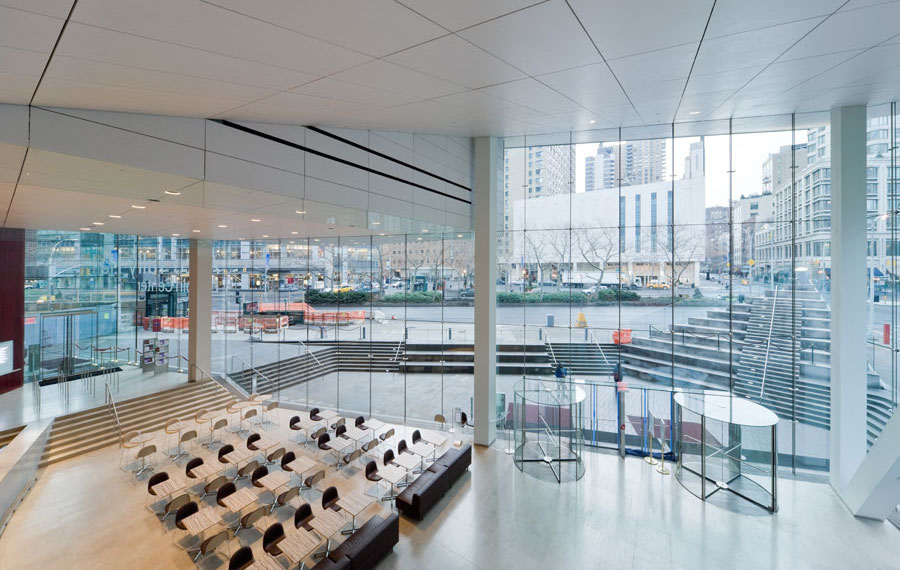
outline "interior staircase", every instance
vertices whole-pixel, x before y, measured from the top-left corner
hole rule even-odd
[[[11,442],[25,426],[18,426],[1,431],[0,432],[0,451]]]
[[[234,397],[229,391],[212,381],[189,383],[171,389],[115,403],[122,434],[132,430],[147,432],[161,430],[167,420],[174,418],[185,419],[191,417],[201,408],[213,410],[224,408]],[[105,405],[55,418],[41,461],[41,467],[49,465],[118,443],[119,435],[109,406]]]

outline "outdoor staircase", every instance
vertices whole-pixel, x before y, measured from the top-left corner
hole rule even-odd
[[[577,375],[598,376],[611,376],[619,359],[620,345],[612,344],[568,343],[555,342],[547,344],[547,352],[560,364],[565,368],[569,376]]]
[[[132,430],[147,432],[161,430],[167,420],[173,418],[186,419],[194,416],[199,409],[204,408],[211,410],[224,408],[234,396],[215,382],[189,383],[175,388],[115,403],[123,434]],[[111,445],[118,444],[119,433],[116,428],[111,409],[106,405],[55,418],[41,461],[42,467],[75,457]]]

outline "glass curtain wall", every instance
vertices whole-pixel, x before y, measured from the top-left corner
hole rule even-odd
[[[50,381],[111,363],[138,363],[145,339],[166,340],[169,344],[169,368],[183,371],[187,352],[188,241],[182,239],[85,232],[31,230],[26,233],[25,331],[26,341],[26,381]]]
[[[471,233],[442,233],[423,229],[416,233],[352,237],[315,237],[290,239],[215,241],[214,246],[213,319],[213,372],[229,375],[250,391],[276,391],[281,399],[312,407],[336,409],[346,415],[371,415],[399,421],[432,422],[438,413],[448,418],[455,407],[468,412],[472,407],[474,252]]]
[[[625,407],[637,415],[626,423],[627,441],[647,439],[640,417],[670,418],[671,402],[667,395],[644,387],[727,390],[762,403],[780,415],[779,448],[782,468],[824,470],[828,464],[830,281],[830,179],[827,113],[655,126],[505,139],[502,227],[498,230],[498,393],[503,393],[521,376],[552,376],[558,364],[577,379],[609,381],[616,369],[629,386]],[[617,425],[614,388],[591,387],[588,444],[614,445]]]

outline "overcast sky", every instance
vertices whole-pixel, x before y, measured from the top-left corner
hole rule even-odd
[[[731,199],[761,192],[762,164],[769,154],[776,152],[783,146],[792,144],[791,131],[774,132],[734,135],[732,139],[733,163],[734,176]],[[729,167],[729,142],[727,134],[719,136],[709,136],[705,138],[706,162],[706,206],[728,205],[730,201],[728,173]],[[576,144],[576,192],[584,192],[584,161],[586,157],[595,154],[598,144]],[[692,138],[676,138],[674,145],[674,166],[676,179],[684,175],[684,159],[688,155],[690,144],[699,141],[699,137]],[[806,131],[798,131],[797,136],[798,141],[806,142]]]

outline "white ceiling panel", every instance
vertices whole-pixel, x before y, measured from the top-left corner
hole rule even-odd
[[[542,83],[534,79],[529,78],[484,88],[481,91],[489,94],[547,114],[555,114],[575,112],[586,109]]]
[[[821,19],[810,19],[707,40],[702,43],[694,67],[694,72],[699,74],[716,73],[758,65],[765,65],[774,61],[798,39],[811,30],[820,22]]]
[[[314,124],[323,124],[329,126],[344,126],[358,122],[370,116],[384,112],[382,107],[310,96],[289,92],[285,92],[230,110],[219,117],[237,120],[257,121],[265,123],[283,123],[303,125]]]
[[[698,44],[694,43],[655,51],[610,61],[609,64],[613,72],[629,94],[632,85],[644,85],[651,82],[664,82],[677,79],[686,79],[691,70],[691,66]]]
[[[889,2],[887,3],[853,10],[841,11],[830,17],[803,39],[784,56],[788,59],[794,59],[850,50],[868,48],[890,39],[900,34],[900,2]]]
[[[64,20],[22,10],[15,9],[0,5],[0,42],[3,46],[24,49],[49,54],[58,36]]]
[[[104,62],[148,70],[223,81],[243,85],[249,85],[280,90],[286,90],[314,80],[319,76],[264,63],[253,62],[246,59],[227,56],[207,51],[174,44],[121,32],[70,22],[57,49],[56,55]]]
[[[563,0],[552,0],[462,31],[461,36],[530,75],[538,75],[560,70],[600,62],[601,58],[576,18]]]
[[[372,87],[335,79],[331,77],[326,77],[293,89],[291,92],[310,96],[368,105],[390,107],[414,102],[423,98],[400,93],[386,91]]]
[[[428,0],[397,0],[401,4],[405,5],[451,31],[457,31],[545,1],[546,0],[455,0],[451,2]]]
[[[687,2],[674,2],[666,0],[631,2],[599,2],[595,0],[571,0],[571,4],[582,23],[606,59],[613,59],[668,47],[700,41],[714,2],[710,0],[695,0]],[[639,22],[640,33],[635,33],[635,28],[622,24],[626,22]]]
[[[626,95],[605,63],[600,63],[539,76],[539,80],[554,89],[565,94],[582,105],[598,112],[603,112],[610,107],[629,104]]]
[[[350,82],[421,99],[426,99],[463,91],[465,87],[430,75],[382,60],[376,60],[333,75],[334,79]]]
[[[0,5],[24,10],[61,19],[66,18],[74,0],[0,0]]]
[[[755,0],[751,2],[744,0],[718,0],[709,22],[706,38],[709,39],[812,18],[820,18],[830,14],[843,5],[846,0],[792,0],[788,2],[781,0]]]
[[[73,21],[146,37],[260,63],[269,64],[316,75],[326,75],[369,60],[368,56],[335,45],[212,5],[193,0],[157,0],[150,2],[139,0],[81,0],[72,16]]]
[[[524,74],[469,42],[455,35],[448,35],[387,57],[389,61],[472,88],[477,88],[524,78]]]
[[[375,57],[381,57],[438,37],[447,33],[445,29],[393,0],[342,0],[338,2],[323,2],[319,0],[268,0],[257,2],[248,2],[244,0],[207,0],[213,4],[219,5],[243,14]]]

